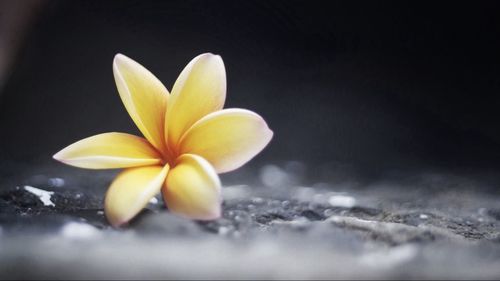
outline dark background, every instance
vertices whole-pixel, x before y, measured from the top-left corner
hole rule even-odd
[[[301,1],[44,1],[15,56],[9,75],[0,94],[0,159],[4,170],[18,163],[52,163],[51,156],[60,149],[82,138],[108,131],[138,132],[123,107],[114,84],[111,65],[115,53],[124,53],[147,67],[170,89],[181,70],[192,58],[204,51],[221,54],[226,66],[228,83],[227,107],[241,107],[256,111],[264,117],[276,134],[270,146],[253,161],[252,165],[298,159],[312,165],[327,163],[351,167],[366,175],[376,176],[391,171],[413,171],[439,169],[458,171],[488,171],[494,173],[500,168],[500,10],[497,2],[471,2]]]

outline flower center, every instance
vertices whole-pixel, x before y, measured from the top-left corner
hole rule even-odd
[[[175,148],[176,147],[170,146],[168,144],[166,145],[165,146],[165,151],[162,152],[162,164],[169,164],[169,165],[171,168],[175,166],[175,164],[176,160],[179,155],[179,154]]]

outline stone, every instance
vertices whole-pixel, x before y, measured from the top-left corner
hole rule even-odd
[[[500,221],[497,206],[500,194],[477,184],[473,190],[459,185],[456,177],[438,176],[439,180],[414,177],[408,189],[408,182],[381,182],[362,187],[358,185],[323,183],[307,186],[301,183],[304,168],[294,162],[282,168],[276,165],[269,165],[261,170],[263,184],[223,186],[223,216],[215,221],[194,221],[169,213],[159,195],[127,226],[117,229],[109,226],[103,212],[103,195],[113,175],[109,172],[93,179],[78,171],[45,176],[41,173],[0,189],[0,278],[15,279],[109,279],[113,278],[152,279],[208,279],[232,278],[258,279],[284,278],[305,279],[362,278],[377,279],[408,278],[457,279],[500,278]],[[275,173],[279,176],[278,180],[271,179]],[[296,172],[301,175],[295,176],[287,174]],[[28,263],[31,270],[24,270]],[[475,182],[468,181],[467,187]]]

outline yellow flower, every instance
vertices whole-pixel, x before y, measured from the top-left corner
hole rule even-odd
[[[105,213],[112,226],[119,226],[126,223],[141,211],[151,198],[161,191],[169,211],[191,218],[201,220],[211,220],[221,216],[221,184],[217,174],[227,172],[240,167],[261,151],[271,140],[273,133],[262,118],[256,113],[242,109],[223,109],[226,93],[226,81],[224,64],[220,56],[207,53],[196,57],[185,67],[176,81],[170,94],[162,83],[150,72],[140,64],[120,53],[115,56],[113,64],[114,78],[121,98],[129,114],[145,138],[123,133],[104,133],[81,140],[65,148],[52,157],[66,164],[82,168],[99,169],[125,168],[110,185],[105,198]]]

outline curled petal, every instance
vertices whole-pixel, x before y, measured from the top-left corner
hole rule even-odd
[[[238,168],[247,162],[260,152],[271,140],[273,133],[268,127],[266,123],[261,116],[251,111],[242,109],[225,109],[208,115],[198,121],[185,133],[180,142],[180,152],[196,154],[201,156],[210,162],[218,173],[227,172]]]
[[[82,168],[95,169],[104,169],[121,168],[150,165],[159,164],[161,161],[159,153],[150,145],[148,141],[143,138],[128,134],[122,133],[105,133],[86,138],[70,145],[53,156],[53,158],[66,164]]]
[[[105,199],[105,214],[111,224],[116,227],[126,223],[141,211],[147,205],[151,198],[155,196],[161,189],[169,169],[168,165],[163,167],[159,166],[153,166],[133,168],[127,169],[120,173],[112,183],[107,191]]]
[[[133,60],[121,54],[117,54],[114,59],[113,66],[113,71],[117,87],[121,98],[130,116],[143,134],[157,149],[162,150],[164,147],[164,118],[167,105],[168,91],[164,86],[154,75],[141,65]]]
[[[222,109],[225,101],[226,91],[226,77],[224,65],[220,56],[208,53],[197,56],[183,70],[173,86],[168,106],[166,120],[166,138],[169,144],[175,144],[186,130],[194,123],[209,113]]]
[[[163,197],[169,210],[176,213],[192,219],[205,220],[211,220],[220,217],[221,211],[221,186],[220,181],[216,173],[212,167],[206,160],[199,156],[187,154],[183,154],[177,159],[176,165],[168,174],[166,182],[162,190]]]

